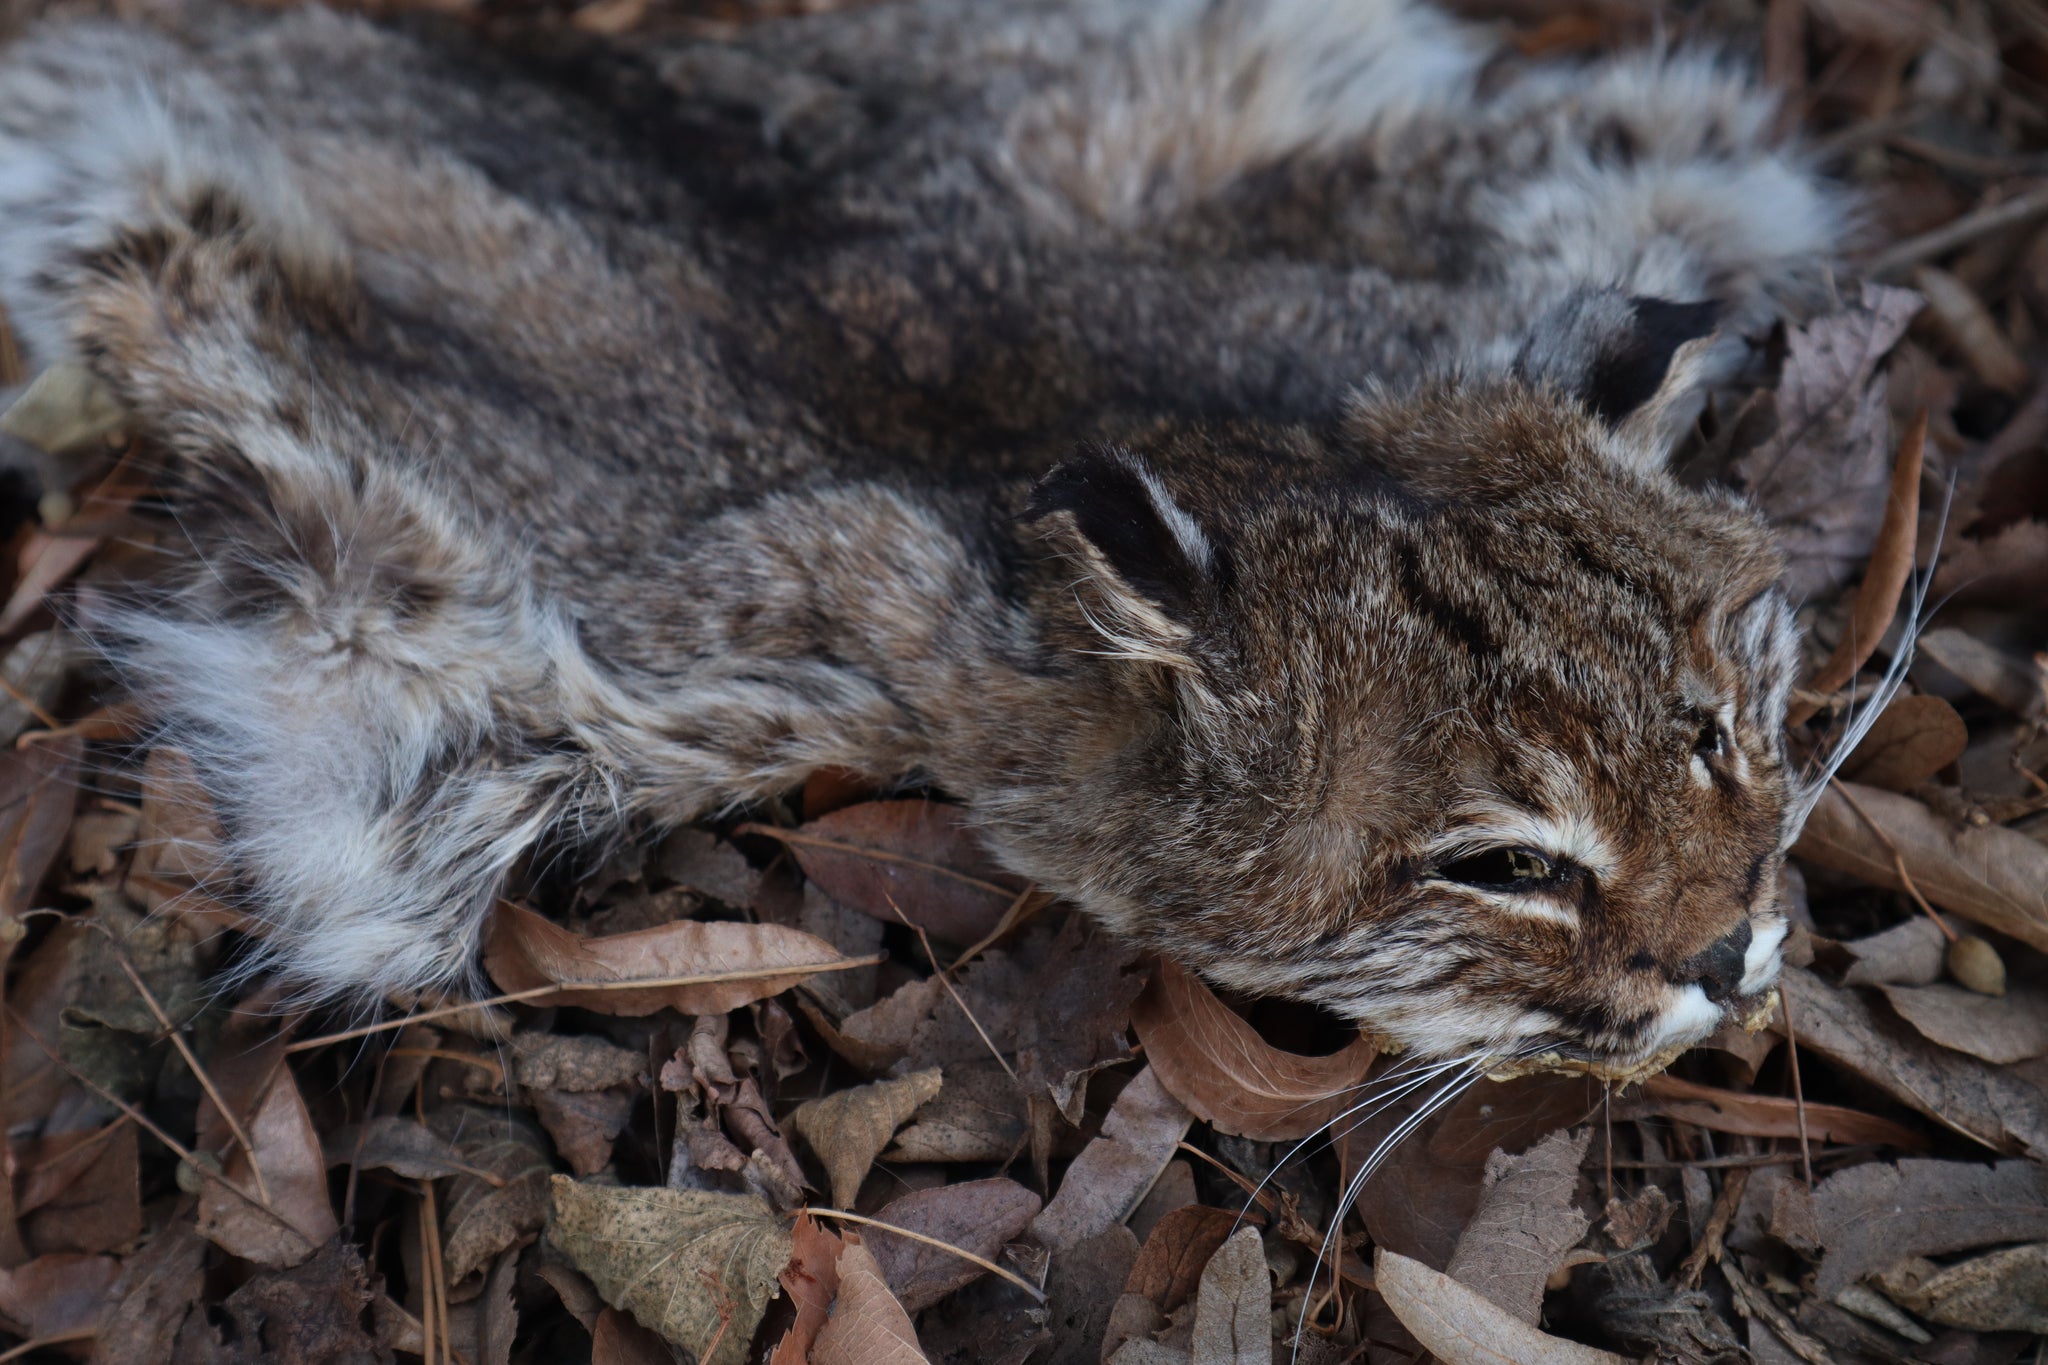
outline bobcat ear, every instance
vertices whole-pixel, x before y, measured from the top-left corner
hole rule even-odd
[[[1220,560],[1215,546],[1154,473],[1133,455],[1099,450],[1070,458],[1049,472],[1033,490],[1025,512],[1025,520],[1051,519],[1069,554],[1085,570],[1095,601],[1083,603],[1091,624],[1123,654],[1187,668],[1193,662],[1184,651],[1198,619],[1216,596]]]
[[[1540,318],[1516,361],[1516,371],[1531,382],[1552,384],[1575,397],[1622,440],[1613,443],[1613,454],[1626,465],[1657,465],[1696,415],[1706,390],[1728,366],[1730,357],[1716,329],[1721,307],[1712,301],[1677,302],[1605,290],[1574,293]]]

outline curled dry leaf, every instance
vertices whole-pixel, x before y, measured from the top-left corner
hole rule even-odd
[[[1847,780],[1902,793],[1934,776],[1961,756],[1969,744],[1968,727],[1950,704],[1936,696],[1898,695],[1880,716],[1841,770]]]
[[[908,1313],[892,1294],[875,1258],[856,1236],[848,1236],[838,1264],[839,1290],[831,1318],[819,1332],[811,1350],[810,1365],[927,1365]]]
[[[1794,1098],[1712,1087],[1686,1081],[1666,1073],[1647,1079],[1642,1088],[1652,1103],[1637,1113],[1651,1113],[1716,1131],[1763,1137],[1798,1138],[1802,1135],[1801,1112],[1803,1107],[1805,1136],[1813,1142],[1872,1143],[1919,1150],[1928,1145],[1922,1135],[1910,1128],[1886,1118],[1838,1106],[1808,1102],[1802,1106]]]
[[[1917,800],[1871,787],[1845,783],[1831,786],[1819,799],[1793,851],[1813,863],[1892,890],[1905,890],[1891,852],[1895,848],[1915,886],[1931,903],[2048,951],[2048,845],[1998,825],[1956,827]]]
[[[1023,881],[994,867],[959,807],[929,800],[908,799],[867,802],[835,810],[792,830],[763,825],[742,826],[742,831],[774,838],[789,848],[807,877],[835,901],[892,924],[908,920],[942,942],[972,945],[993,931],[1024,888]]]
[[[1261,1141],[1295,1140],[1320,1130],[1341,1111],[1352,1091],[1362,1084],[1378,1053],[1373,1043],[1362,1034],[1340,1052],[1316,1058],[1274,1049],[1193,974],[1162,959],[1134,1010],[1132,1023],[1145,1045],[1147,1059],[1166,1089],[1196,1114],[1221,1131]]]
[[[874,1082],[803,1103],[794,1114],[795,1126],[825,1164],[832,1183],[834,1202],[841,1207],[850,1208],[871,1165],[897,1131],[922,1105],[939,1093],[943,1082],[940,1068],[928,1068],[897,1079]]]
[[[510,1042],[514,1073],[520,1084],[536,1090],[595,1091],[622,1085],[645,1084],[648,1078],[648,1060],[639,1053],[599,1037],[521,1031]]]
[[[792,1229],[791,1259],[779,1274],[779,1281],[794,1306],[796,1315],[770,1356],[769,1365],[807,1365],[812,1344],[827,1320],[839,1286],[838,1263],[844,1247],[842,1239],[806,1212],[799,1214]]]
[[[919,1233],[995,1262],[1005,1244],[1018,1237],[1043,1205],[1038,1195],[1014,1181],[998,1177],[945,1185],[900,1196],[874,1215],[879,1223]],[[988,1272],[972,1262],[945,1249],[894,1235],[879,1227],[866,1227],[861,1236],[881,1267],[890,1287],[908,1312],[917,1313]]]
[[[685,1014],[720,1014],[787,989],[817,970],[828,970],[843,959],[830,944],[797,930],[771,924],[683,921],[623,934],[585,938],[533,912],[501,902],[496,909],[485,944],[485,965],[494,982],[508,994],[558,984],[587,986],[545,993],[530,1002],[536,1005],[571,1005],[613,1015],[642,1016],[670,1006]],[[732,979],[691,984],[634,986],[627,983],[729,975]]]
[[[2013,1242],[2048,1240],[2048,1171],[2033,1163],[2015,1160],[1989,1165],[1931,1160],[1907,1160],[1894,1164],[1870,1163],[1852,1167],[1826,1178],[1814,1193],[1820,1240],[1826,1251],[1816,1278],[1820,1294],[1830,1298],[1867,1275],[1913,1256],[1930,1256]]]
[[[630,1312],[644,1326],[696,1354],[702,1365],[740,1365],[792,1252],[792,1239],[766,1202],[755,1196],[593,1185],[556,1175],[550,1181],[553,1211],[548,1237],[614,1306]]]
[[[1626,1358],[1544,1333],[1532,1325],[1522,1322],[1469,1287],[1414,1260],[1382,1248],[1375,1253],[1375,1282],[1379,1292],[1404,1327],[1445,1365],[1625,1365]]]
[[[1559,1130],[1516,1158],[1496,1150],[1487,1161],[1487,1190],[1445,1270],[1451,1278],[1471,1287],[1519,1321],[1537,1323],[1547,1282],[1588,1229],[1588,1220],[1573,1204],[1579,1169],[1592,1136],[1590,1126],[1575,1134]]]
[[[1030,1226],[1038,1240],[1055,1251],[1078,1244],[1122,1222],[1151,1186],[1192,1124],[1193,1114],[1165,1089],[1149,1065],[1125,1086],[1106,1117],[1101,1132],[1068,1167],[1053,1198]]]

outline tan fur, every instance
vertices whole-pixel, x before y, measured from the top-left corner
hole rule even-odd
[[[273,961],[314,993],[415,989],[461,978],[485,908],[523,861],[737,808],[830,765],[934,783],[963,799],[1005,863],[1224,984],[1315,999],[1428,1053],[1565,1051],[1626,1061],[1694,1036],[1769,985],[1784,920],[1773,899],[1791,795],[1779,733],[1793,642],[1768,535],[1745,508],[1661,473],[1667,446],[1753,326],[1813,284],[1842,217],[1833,195],[1779,147],[1744,79],[1696,56],[1621,57],[1570,80],[1539,68],[1477,90],[1483,37],[1407,0],[983,6],[940,0],[760,28],[738,43],[536,56],[389,32],[331,15],[200,12],[169,35],[91,24],[43,30],[0,58],[0,294],[37,361],[84,360],[163,453],[192,568],[92,624],[125,678],[208,783]],[[1459,870],[1509,848],[1543,855],[1559,872],[1542,885],[1474,886]]]

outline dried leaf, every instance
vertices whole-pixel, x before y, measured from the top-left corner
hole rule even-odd
[[[651,860],[655,870],[667,879],[692,888],[730,906],[743,907],[751,904],[761,876],[736,849],[707,832],[684,827],[666,838]]]
[[[1133,1024],[1146,1047],[1146,1058],[1168,1090],[1204,1120],[1224,1132],[1263,1141],[1295,1140],[1320,1130],[1342,1110],[1377,1058],[1377,1048],[1362,1034],[1338,1053],[1315,1058],[1283,1052],[1268,1044],[1194,975],[1162,959],[1133,1013]]]
[[[743,826],[742,831],[778,839],[788,847],[808,877],[835,901],[892,924],[908,920],[942,943],[973,944],[992,932],[1025,887],[1023,881],[994,867],[960,807],[928,800],[910,799],[867,802],[835,810],[792,831],[764,825]]]
[[[1547,1280],[1563,1264],[1565,1253],[1579,1242],[1590,1224],[1573,1204],[1579,1168],[1592,1137],[1590,1126],[1576,1135],[1558,1131],[1516,1158],[1497,1151],[1488,1159],[1486,1192],[1445,1271],[1450,1277],[1474,1289],[1522,1323],[1537,1323]]]
[[[1828,789],[1818,801],[1794,849],[1797,856],[1880,887],[1904,890],[1890,851],[1865,820],[1866,815],[1896,849],[1917,889],[1932,903],[2048,951],[2048,846],[2001,825],[1955,827],[1917,800],[1849,782]],[[1844,788],[1855,800],[1854,808],[1843,794]]]
[[[1996,1150],[2048,1155],[2048,1095],[2007,1072],[1927,1042],[1899,1021],[1883,1019],[1855,992],[1832,988],[1804,969],[1788,968],[1780,983],[1796,1011],[1799,1046],[1803,1055],[1810,1050],[1844,1067],[1932,1119]]]
[[[1124,1286],[1124,1293],[1140,1295],[1149,1301],[1159,1314],[1172,1314],[1194,1293],[1204,1269],[1214,1254],[1239,1227],[1243,1219],[1227,1210],[1191,1204],[1171,1211],[1162,1218],[1145,1242]]]
[[[941,1090],[941,1070],[929,1068],[898,1079],[870,1083],[804,1102],[795,1112],[794,1124],[824,1163],[832,1182],[834,1203],[850,1209],[873,1160],[886,1148],[898,1128]]]
[[[523,1031],[515,1034],[510,1043],[514,1074],[519,1084],[538,1090],[587,1091],[607,1090],[615,1086],[647,1084],[648,1060],[639,1053],[600,1037]]]
[[[886,1069],[909,1055],[918,1026],[945,1000],[945,986],[937,976],[914,979],[880,1000],[849,1015],[835,1026],[806,1000],[799,998],[798,1004],[837,1054],[870,1075]]]
[[[1866,1163],[1829,1176],[1816,1188],[1815,1203],[1821,1243],[1827,1249],[1816,1278],[1819,1292],[1830,1299],[1844,1287],[1906,1257],[1936,1255],[2003,1243],[2048,1239],[2048,1170],[2027,1161],[2005,1161],[1991,1165],[1914,1159],[1893,1164]]]
[[[331,1362],[368,1363],[379,1359],[375,1341],[362,1322],[373,1298],[362,1258],[353,1246],[336,1238],[301,1266],[255,1275],[227,1298],[223,1306],[245,1353],[241,1359],[261,1360],[268,1365],[327,1365]]]
[[[442,1220],[444,1235],[443,1257],[449,1283],[459,1283],[492,1262],[507,1249],[526,1240],[545,1223],[549,1206],[548,1180],[551,1168],[544,1142],[530,1125],[509,1115],[502,1106],[451,1104],[429,1114],[433,1130],[452,1140],[466,1167],[481,1174],[462,1174],[449,1183]]]
[[[30,1173],[18,1193],[17,1204],[23,1231],[39,1251],[89,1254],[122,1251],[144,1232],[144,1218],[141,1200],[138,1136],[134,1125],[124,1119],[96,1132],[40,1140],[18,1147],[16,1154]]]
[[[614,1141],[626,1126],[634,1107],[634,1095],[625,1089],[601,1091],[530,1090],[534,1111],[559,1153],[577,1176],[592,1176],[610,1164]]]
[[[907,1313],[891,1293],[874,1256],[855,1237],[848,1237],[839,1261],[839,1291],[831,1319],[818,1334],[810,1355],[811,1365],[925,1365],[926,1361]]]
[[[1999,1250],[1945,1268],[1919,1257],[1909,1258],[1876,1275],[1876,1282],[1895,1303],[1934,1322],[1971,1331],[2004,1331],[2048,1334],[2048,1243],[2035,1243]]]
[[[1777,428],[1761,446],[1737,461],[1733,471],[1776,527],[1788,561],[1787,590],[1795,600],[1825,596],[1842,586],[1862,563],[1883,518],[1890,480],[1885,389],[1875,370],[1922,304],[1911,291],[1864,284],[1859,301],[1790,331],[1787,357],[1775,401]]]
[[[1937,697],[1926,695],[1900,695],[1883,712],[1841,770],[1844,779],[1901,793],[1931,778],[1960,757],[1970,742],[1967,727],[1951,705]]]
[[[77,768],[84,748],[76,735],[20,749],[0,752],[0,915],[11,921],[28,908],[32,897],[63,848],[78,798]]]
[[[1843,984],[1852,986],[1885,984],[1928,985],[1941,979],[1947,942],[1939,927],[1928,917],[1918,914],[1882,932],[1838,945],[1852,961],[1842,975]]]
[[[553,991],[533,999],[535,1005],[572,1005],[611,1015],[641,1016],[669,1006],[685,1014],[720,1014],[789,988],[814,972],[843,960],[829,944],[796,930],[770,924],[682,921],[624,934],[584,938],[532,912],[506,903],[499,903],[485,943],[485,967],[499,987],[510,994],[555,984],[599,987]],[[735,973],[734,979],[685,985],[613,986],[604,983],[653,982]]]
[[[436,1179],[472,1171],[448,1139],[413,1120],[396,1116],[379,1116],[363,1124],[347,1124],[330,1135],[325,1144],[325,1160],[329,1166],[352,1164],[365,1168],[383,1168],[412,1179]]]
[[[798,1215],[792,1230],[792,1249],[790,1261],[779,1274],[779,1282],[795,1306],[795,1318],[771,1354],[769,1365],[807,1365],[812,1344],[827,1320],[839,1286],[838,1262],[844,1247],[843,1240],[805,1212]]]
[[[2029,987],[1997,998],[1943,983],[1919,987],[1888,986],[1882,989],[1892,1008],[1931,1041],[1994,1063],[2010,1063],[2048,1054],[2048,992]]]
[[[766,1202],[755,1196],[648,1188],[623,1188],[581,1183],[557,1174],[550,1183],[554,1214],[548,1237],[611,1303],[666,1339],[697,1354],[703,1365],[740,1365],[793,1247],[791,1238]]]
[[[598,1314],[592,1329],[591,1365],[675,1365],[675,1351],[661,1337],[642,1326],[629,1315],[608,1307]]]
[[[1512,1316],[1476,1292],[1419,1262],[1382,1248],[1375,1253],[1375,1282],[1379,1292],[1404,1327],[1446,1365],[1627,1365],[1623,1357],[1548,1335]]]
[[[1123,1221],[1150,1187],[1190,1127],[1194,1116],[1163,1087],[1149,1065],[1125,1086],[1106,1117],[1101,1132],[1069,1166],[1053,1198],[1032,1223],[1031,1230],[1040,1242],[1056,1251],[1092,1237]]]
[[[250,1011],[230,1025],[213,1062],[214,1079],[224,1100],[234,1109],[254,1152],[238,1146],[225,1159],[223,1174],[239,1196],[217,1180],[205,1180],[199,1191],[200,1232],[231,1255],[279,1270],[303,1264],[339,1229],[329,1198],[324,1158],[318,1134],[284,1054],[282,1037],[272,1036],[252,1046],[249,1039],[267,1030],[259,1012]],[[218,1153],[235,1136],[209,1097],[201,1101],[198,1125],[201,1148]]]
[[[2022,658],[1985,643],[1960,630],[1945,627],[1922,632],[1917,643],[1917,654],[1931,660],[1979,694],[2021,718],[2037,720],[2048,714],[2048,675],[2037,661]],[[1956,557],[1946,561],[1933,590],[1938,598],[1969,596],[1982,579],[1970,578],[1944,586],[1943,579],[1956,565],[1979,551],[1986,542],[1966,542]],[[2048,597],[2048,523],[2024,523],[2039,533],[2041,543],[2039,577],[2040,586],[2034,597]],[[2025,599],[2023,591],[2009,591],[2004,600]]]
[[[106,1297],[121,1274],[122,1262],[111,1256],[58,1253],[42,1255],[14,1269],[0,1268],[0,1315],[25,1328],[29,1338],[48,1337],[93,1327],[104,1309]]]
[[[1273,1359],[1271,1281],[1258,1228],[1246,1226],[1231,1236],[1214,1255],[1203,1272],[1197,1290],[1190,1365],[1270,1365]]]
[[[1712,1130],[1763,1137],[1798,1138],[1803,1134],[1813,1142],[1885,1144],[1918,1151],[1928,1144],[1915,1130],[1885,1118],[1838,1106],[1809,1102],[1802,1105],[1793,1098],[1711,1087],[1683,1080],[1665,1073],[1645,1080],[1643,1090],[1652,1102],[1631,1113],[1654,1114]]]
[[[2017,521],[1984,538],[1960,540],[1945,557],[1931,588],[1937,599],[1953,596],[1959,602],[1997,606],[2019,601],[2039,601],[2048,596],[2048,522],[2037,520]],[[2028,698],[2026,709],[2011,706],[2004,696],[1987,690],[1985,694],[2023,715],[2038,715],[2042,704],[2038,697]],[[1945,667],[1955,670],[1945,653],[1936,656]],[[1972,675],[1958,671],[1958,676],[1977,685]]]
[[[183,1358],[176,1353],[177,1342],[190,1319],[199,1318],[204,1332],[205,1306],[201,1303],[208,1246],[188,1217],[176,1219],[141,1245],[122,1265],[121,1276],[106,1294],[94,1351],[98,1365],[158,1365]]]
[[[916,1232],[995,1261],[1005,1244],[1019,1236],[1043,1205],[1038,1195],[1009,1179],[990,1178],[960,1182],[905,1194],[880,1209],[874,1217],[883,1224]],[[986,1273],[979,1266],[951,1252],[871,1227],[863,1231],[863,1241],[882,1269],[889,1286],[908,1312],[916,1314]]]

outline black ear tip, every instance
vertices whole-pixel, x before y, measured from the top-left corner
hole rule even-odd
[[[1583,395],[1596,413],[1610,423],[1618,423],[1651,399],[1664,382],[1677,351],[1686,344],[1713,333],[1723,311],[1717,301],[1680,302],[1650,297],[1633,297],[1628,300],[1633,324],[1604,345],[1588,376]]]
[[[1124,464],[1099,452],[1089,451],[1069,457],[1044,474],[1032,489],[1023,514],[1023,520],[1036,520],[1060,511],[1077,512],[1090,503],[1111,494],[1113,490],[1125,490],[1138,485],[1137,475]]]
[[[1679,302],[1655,297],[1637,296],[1630,299],[1638,333],[1647,345],[1667,344],[1671,353],[1687,342],[1710,334],[1722,319],[1723,307],[1717,300]]]

